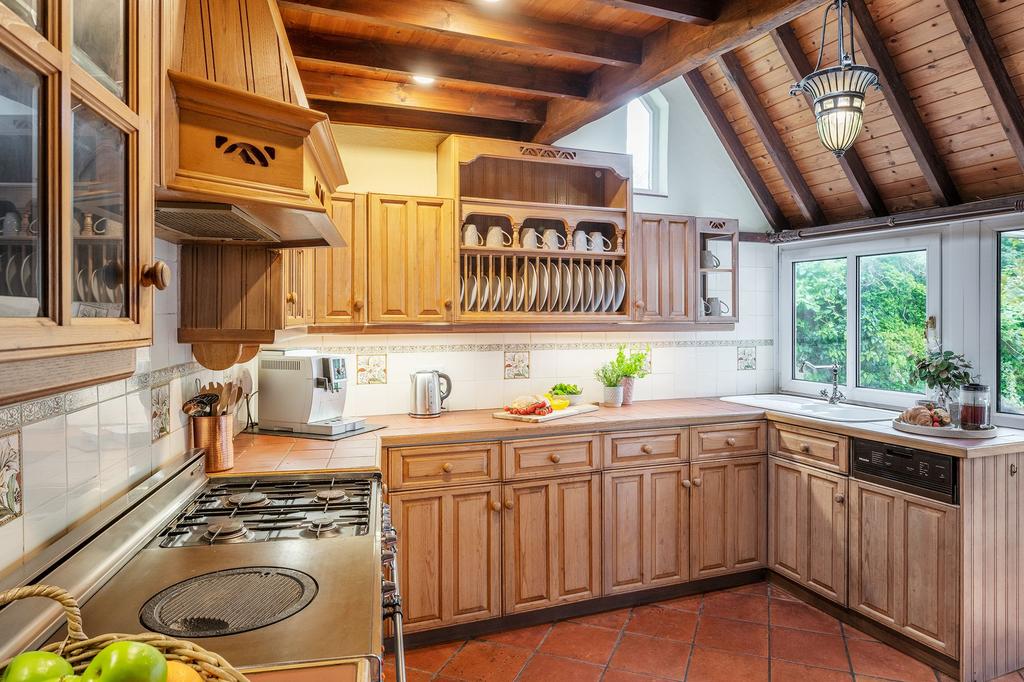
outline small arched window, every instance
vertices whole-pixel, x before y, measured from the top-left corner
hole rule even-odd
[[[662,193],[664,189],[667,161],[664,151],[664,145],[667,140],[664,128],[667,122],[667,102],[660,92],[656,91],[629,101],[626,107],[626,150],[633,158],[633,191],[649,193]]]

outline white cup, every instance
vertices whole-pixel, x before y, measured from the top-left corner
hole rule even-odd
[[[700,267],[703,269],[715,269],[721,266],[721,261],[715,254],[708,250],[702,250],[700,253]]]
[[[731,312],[729,306],[719,298],[715,297],[709,297],[703,301],[705,315],[713,317],[727,315]]]
[[[539,249],[541,246],[541,240],[539,235],[535,229],[531,227],[527,227],[520,232],[520,240],[522,248],[527,249]]]
[[[504,232],[501,226],[494,225],[488,228],[485,245],[490,248],[510,247],[512,243],[512,237]]]
[[[466,246],[477,247],[483,245],[483,241],[475,224],[466,224],[463,228],[463,245]]]
[[[595,252],[605,252],[611,250],[611,241],[599,231],[594,230],[589,235],[590,251]]]
[[[575,251],[588,251],[590,242],[587,233],[582,230],[575,230],[573,237],[573,247]]]
[[[558,250],[564,248],[567,243],[565,236],[560,233],[556,228],[548,228],[543,231],[543,238],[544,248],[551,250]]]

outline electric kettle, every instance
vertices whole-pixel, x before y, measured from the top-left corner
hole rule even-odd
[[[448,375],[435,370],[419,370],[410,375],[411,382],[410,409],[409,415],[416,418],[434,418],[440,416],[443,402],[451,394],[452,382]],[[444,386],[443,392],[441,388],[442,381]]]

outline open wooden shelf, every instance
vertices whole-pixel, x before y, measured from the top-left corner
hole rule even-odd
[[[555,250],[547,249],[535,249],[507,247],[481,247],[459,246],[460,254],[488,256],[517,256],[591,260],[623,260],[627,257],[624,251],[610,252],[601,252],[579,251],[564,249]]]

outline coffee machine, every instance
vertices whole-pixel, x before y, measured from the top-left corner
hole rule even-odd
[[[323,354],[311,349],[269,349],[259,352],[259,429],[332,436],[356,430],[365,426],[365,418],[345,418],[343,414],[346,400],[348,376],[345,360],[339,355]]]

